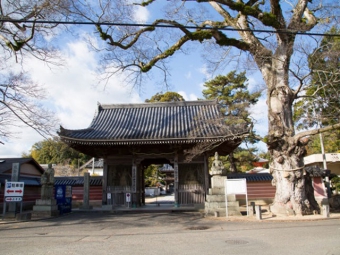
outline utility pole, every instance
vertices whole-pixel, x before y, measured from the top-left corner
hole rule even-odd
[[[324,170],[327,170],[327,165],[326,154],[325,154],[323,138],[322,133],[319,134],[321,150],[323,162],[323,166]],[[329,199],[331,196],[330,183],[329,176],[327,173],[325,177],[325,182],[327,191],[327,195]],[[318,123],[318,127],[321,128],[321,125],[319,120]]]
[[[327,170],[327,165],[326,154],[325,154],[323,138],[322,133],[319,133],[320,143],[321,151],[322,155],[323,165],[324,170]],[[327,174],[326,173],[325,180],[327,195],[327,197],[330,198],[331,196],[330,183],[329,179],[329,175]],[[318,115],[317,123],[319,130],[321,127],[321,120],[320,111]],[[313,110],[314,111],[314,115],[316,115],[315,111],[315,107]]]

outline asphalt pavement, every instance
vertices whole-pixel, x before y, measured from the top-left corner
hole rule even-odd
[[[330,218],[315,217],[300,219],[294,216],[283,218],[274,217],[270,219],[258,220],[254,217],[205,217],[201,212],[183,212],[179,211],[165,212],[160,211],[156,212],[119,211],[114,212],[97,210],[83,211],[75,211],[55,218],[41,219],[18,222],[7,219],[0,222],[0,254],[32,254],[36,255],[45,254],[128,254],[162,255],[185,254],[209,254],[213,255],[224,254],[245,254],[260,255],[285,254],[294,255],[315,254],[340,255],[340,220],[337,214],[331,214]]]

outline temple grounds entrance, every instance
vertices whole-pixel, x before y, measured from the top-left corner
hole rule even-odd
[[[249,133],[249,127],[241,125],[227,125],[220,111],[218,101],[201,101],[110,105],[99,105],[95,117],[88,128],[76,130],[61,127],[58,133],[63,141],[73,148],[87,155],[104,159],[103,180],[103,191],[102,204],[107,207],[124,206],[140,207],[146,204],[144,176],[145,167],[151,164],[170,164],[173,168],[173,190],[175,207],[191,205],[204,207],[205,197],[209,187],[208,158],[217,152],[221,155],[227,155],[235,149]],[[127,205],[127,196],[130,200]]]
[[[156,206],[160,204],[171,204],[175,207],[182,206],[199,206],[203,207],[205,201],[206,189],[209,184],[205,182],[208,178],[208,172],[203,170],[205,165],[203,160],[201,161],[186,163],[183,162],[179,163],[175,156],[170,154],[167,158],[150,158],[139,155],[138,159],[134,161],[134,165],[114,164],[119,159],[113,160],[108,160],[107,173],[107,184],[106,189],[107,197],[107,203],[116,206],[126,206],[139,207],[152,204]],[[160,168],[164,164],[168,165],[167,171],[157,170],[161,176],[155,176],[160,179],[153,188],[156,190],[152,195],[146,193],[145,189],[146,177],[146,172],[148,167],[153,165]],[[126,201],[126,194],[131,194],[131,202]],[[159,194],[162,188],[164,194]],[[163,185],[160,185],[164,179]]]

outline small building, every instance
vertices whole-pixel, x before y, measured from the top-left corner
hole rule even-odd
[[[204,205],[205,195],[209,188],[208,158],[217,152],[221,155],[227,155],[240,145],[242,141],[249,133],[249,127],[237,124],[228,126],[225,122],[217,101],[200,100],[196,101],[109,105],[98,105],[97,113],[88,128],[78,130],[66,129],[60,126],[59,137],[71,147],[85,154],[98,158],[103,158],[104,162],[103,171],[102,201],[103,205],[109,204],[108,197],[113,201],[114,205],[124,205],[126,193],[131,193],[131,201],[133,205],[138,206],[145,204],[144,177],[144,170],[151,164],[170,164],[174,170],[174,187],[175,205],[192,204]]]
[[[247,173],[269,173],[269,169],[265,168],[264,169],[264,165],[268,163],[269,161],[269,160],[261,158],[260,157],[257,161],[253,162],[253,164],[254,168],[246,172]]]
[[[336,175],[340,176],[340,153],[326,153],[325,156],[326,163],[327,165],[327,169],[331,171],[331,173]],[[324,154],[314,154],[304,157],[304,164],[307,166],[317,166],[321,168],[325,168],[323,166],[323,160],[324,162],[323,155]]]
[[[25,186],[24,185],[23,208],[26,209],[31,209],[35,203],[36,199],[40,199],[41,189],[40,179],[44,169],[32,158],[2,158],[0,161],[0,181],[1,185],[0,192],[0,207],[2,208],[3,204],[4,194],[4,187],[6,180],[11,182],[12,169],[13,163],[19,163],[20,174],[18,182],[24,182]]]
[[[97,159],[93,157],[87,162],[80,167],[79,166],[78,173],[79,173],[85,169],[85,170],[93,176],[103,176],[103,168],[104,164],[103,159]]]

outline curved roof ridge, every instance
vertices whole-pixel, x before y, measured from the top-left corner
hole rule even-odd
[[[179,106],[198,105],[210,105],[217,104],[217,100],[197,100],[193,101],[185,101],[165,102],[145,103],[139,103],[119,104],[98,104],[98,109],[104,109],[123,108],[144,108],[155,107],[162,106],[160,107],[169,106]]]

